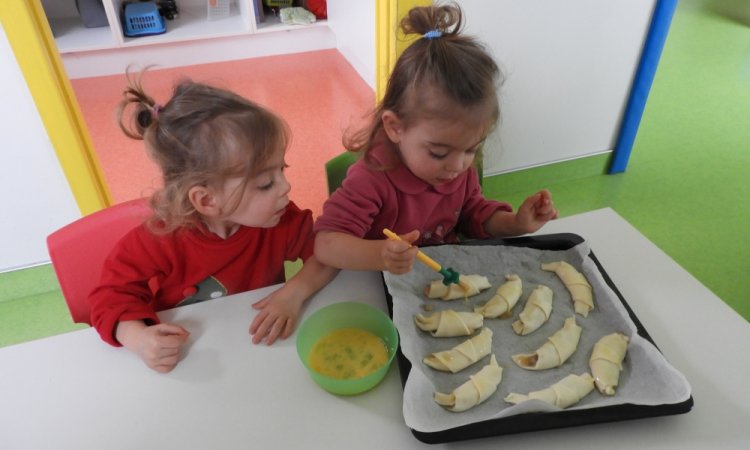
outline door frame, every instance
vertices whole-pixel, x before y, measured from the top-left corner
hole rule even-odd
[[[0,21],[7,36],[21,71],[23,75],[81,214],[86,215],[112,205],[112,200],[75,95],[66,73],[40,0],[1,0],[0,5]]]

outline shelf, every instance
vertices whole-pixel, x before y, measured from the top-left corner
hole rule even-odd
[[[118,46],[118,44],[109,26],[93,28],[86,28],[78,17],[73,18],[52,18],[49,20],[59,52],[64,53],[110,49]]]
[[[308,25],[288,25],[281,23],[278,16],[266,13],[264,23],[254,24],[254,14],[251,10],[252,2],[241,0],[232,3],[229,17],[212,20],[208,20],[205,0],[188,0],[179,3],[179,14],[174,20],[165,20],[166,32],[158,35],[135,37],[124,36],[122,23],[119,16],[122,0],[107,0],[105,4],[110,22],[109,26],[94,28],[85,28],[79,17],[48,17],[60,54],[135,47],[226,37],[263,33],[298,30],[309,27],[328,26],[325,20]]]
[[[164,34],[140,37],[123,37],[123,47],[177,42],[210,38],[233,36],[252,33],[249,23],[246,17],[241,14],[237,7],[233,5],[229,17],[209,21],[205,4],[200,6],[190,5],[181,6],[178,17],[173,20],[165,20],[167,30]]]
[[[282,31],[292,31],[308,27],[327,26],[327,22],[324,20],[318,20],[317,22],[307,25],[291,25],[283,24],[278,16],[266,14],[264,22],[262,22],[256,25],[256,33],[262,33]]]

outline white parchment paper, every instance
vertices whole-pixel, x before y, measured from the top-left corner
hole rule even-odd
[[[408,274],[400,276],[384,273],[386,283],[393,300],[393,319],[399,331],[402,352],[413,365],[404,388],[403,412],[406,425],[419,432],[435,432],[489,419],[505,417],[531,411],[556,411],[560,409],[535,400],[512,406],[503,399],[511,392],[523,394],[548,387],[568,375],[589,372],[588,360],[595,342],[604,335],[619,332],[626,334],[630,340],[619,387],[614,397],[602,396],[596,389],[580,402],[567,409],[584,409],[625,403],[652,405],[679,403],[688,399],[691,391],[686,378],[669,364],[664,357],[651,343],[637,335],[635,326],[621,302],[605,281],[589,254],[589,246],[585,242],[565,251],[539,250],[521,247],[487,245],[483,246],[451,245],[423,248],[424,252],[446,267],[450,267],[463,274],[475,274],[487,276],[493,287],[471,298],[448,301],[426,299],[422,290],[431,281],[442,277],[420,263]],[[523,294],[509,319],[484,319],[484,324],[493,331],[492,348],[499,365],[503,367],[503,379],[496,392],[485,402],[465,412],[453,413],[436,404],[433,398],[434,391],[449,393],[490,361],[488,356],[457,374],[435,371],[421,361],[429,353],[450,349],[469,337],[436,338],[416,327],[413,316],[446,309],[469,311],[487,301],[510,273],[518,274],[523,284]],[[577,350],[562,367],[540,371],[530,371],[519,368],[511,359],[511,355],[533,352],[543,344],[549,336],[562,327],[564,319],[574,316],[583,330]],[[555,273],[540,270],[541,262],[567,261],[584,274],[593,288],[595,307],[586,318],[575,314],[569,292]],[[549,321],[528,336],[517,336],[510,325],[517,319],[530,293],[540,283],[553,289],[553,310]],[[424,304],[432,305],[432,311],[424,311]]]

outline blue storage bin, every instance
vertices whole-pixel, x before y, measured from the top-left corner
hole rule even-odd
[[[125,36],[131,37],[135,37],[161,34],[166,32],[166,28],[164,19],[160,14],[157,5],[153,2],[140,2],[138,3],[130,3],[126,4],[123,12],[123,32]]]

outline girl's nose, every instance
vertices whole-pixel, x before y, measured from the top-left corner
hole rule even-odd
[[[280,186],[284,195],[288,194],[289,193],[291,189],[291,185],[288,181],[285,174],[282,171],[281,175]]]
[[[446,170],[450,172],[454,172],[458,173],[464,170],[464,166],[465,160],[463,152],[453,152],[446,160]]]

